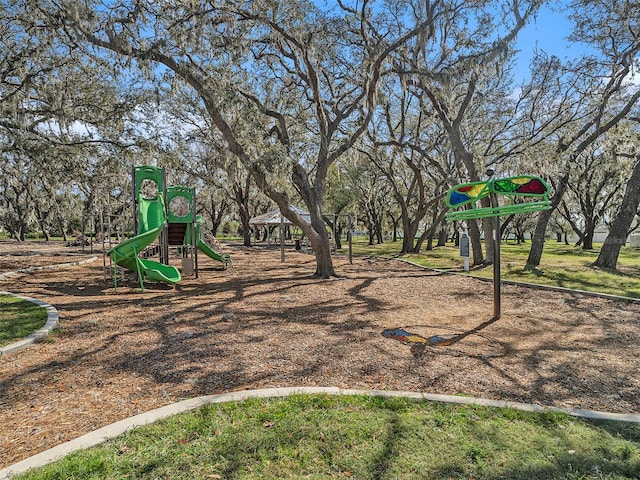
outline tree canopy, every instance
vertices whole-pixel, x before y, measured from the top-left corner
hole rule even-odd
[[[251,244],[248,219],[274,205],[304,232],[314,250],[318,278],[334,277],[329,228],[345,228],[335,215],[346,212],[364,220],[372,242],[384,242],[384,230],[402,230],[402,252],[419,252],[425,239],[431,249],[433,236],[454,237],[456,227],[444,221],[444,192],[457,183],[482,180],[488,167],[503,175],[531,173],[543,176],[553,186],[552,209],[521,222],[506,218],[503,227],[534,230],[528,268],[538,266],[550,225],[565,225],[577,233],[587,249],[596,224],[618,225],[618,236],[634,229],[635,195],[640,89],[636,78],[640,48],[640,29],[633,1],[610,2],[569,0],[558,10],[574,24],[567,40],[584,46],[582,58],[565,60],[538,50],[526,78],[513,77],[520,33],[549,2],[509,0],[495,3],[464,0],[415,1],[411,0],[311,2],[302,0],[204,1],[169,4],[147,0],[108,1],[10,0],[3,4],[0,38],[5,54],[0,65],[0,133],[2,137],[0,225],[20,240],[30,231],[62,233],[84,226],[107,202],[114,211],[126,212],[126,199],[112,192],[122,188],[132,164],[149,163],[168,167],[178,181],[195,184],[202,192],[200,208],[215,232],[227,218],[237,218],[247,246]],[[492,261],[491,242],[483,248],[480,235],[491,225],[470,221],[475,264]],[[311,213],[309,222],[289,207],[298,203]],[[631,221],[615,222],[624,210],[632,212]],[[627,183],[627,195],[617,187]]]

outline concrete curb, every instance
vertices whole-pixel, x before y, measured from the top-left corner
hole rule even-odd
[[[45,325],[33,333],[23,339],[0,348],[0,357],[26,348],[32,344],[37,340],[48,334],[59,322],[59,315],[57,310],[52,306],[40,300],[4,291],[0,291],[0,295],[8,295],[28,301],[39,306],[44,307],[47,313],[47,319]]]
[[[475,405],[498,408],[510,408],[531,412],[561,412],[572,416],[595,420],[607,420],[640,423],[640,414],[621,414],[555,407],[545,407],[541,405],[487,399],[415,392],[348,389],[342,389],[335,387],[287,387],[239,391],[193,398],[159,408],[109,425],[57,446],[0,470],[0,480],[5,480],[33,468],[40,467],[57,460],[71,453],[94,446],[114,438],[127,431],[153,422],[209,404],[246,400],[250,398],[273,398],[284,397],[294,394],[362,395],[381,397],[399,397],[456,404]]]
[[[0,348],[0,357],[26,348],[32,344],[37,340],[48,334],[59,323],[59,313],[54,307],[40,300],[6,291],[0,291],[0,295],[8,295],[25,300],[45,308],[47,312],[47,319],[45,325],[35,332],[23,339]],[[96,255],[89,258],[75,262],[71,262],[60,264],[49,265],[38,267],[31,267],[8,272],[0,274],[0,281],[10,277],[16,277],[40,270],[52,270],[65,267],[83,265],[97,260]]]

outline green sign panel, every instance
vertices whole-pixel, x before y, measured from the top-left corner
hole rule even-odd
[[[448,191],[446,198],[446,204],[451,211],[445,216],[449,220],[462,220],[492,217],[545,210],[549,209],[551,203],[548,197],[550,189],[541,177],[524,175],[515,177],[491,179],[486,181],[475,182],[460,184]],[[493,193],[508,197],[510,201],[505,205],[486,207],[478,207],[476,203],[481,199],[487,197]],[[467,208],[455,211],[462,206]]]

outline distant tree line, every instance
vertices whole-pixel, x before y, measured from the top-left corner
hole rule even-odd
[[[275,207],[301,229],[315,251],[317,277],[336,276],[331,253],[331,233],[339,238],[349,214],[360,221],[371,243],[382,242],[389,231],[403,253],[432,249],[455,236],[459,226],[445,221],[444,193],[457,183],[483,180],[489,167],[500,177],[528,173],[543,176],[552,187],[552,210],[502,219],[501,231],[523,241],[528,233],[532,235],[526,269],[539,266],[546,238],[576,234],[583,249],[592,249],[595,228],[605,224],[610,232],[595,265],[615,269],[620,246],[636,227],[640,197],[640,84],[638,80],[640,28],[635,2],[570,0],[559,7],[556,2],[528,1],[411,0],[314,2],[299,0],[160,2],[148,0],[115,1],[7,0],[0,10],[0,39],[3,55],[0,64],[0,226],[19,241],[31,232],[67,236],[75,230],[100,229],[127,231],[131,197],[129,173],[132,165],[151,164],[167,167],[170,183],[197,186],[199,210],[214,235],[230,218],[238,224],[246,246],[252,243],[248,219]],[[583,57],[568,61],[537,51],[526,78],[513,78],[518,34],[549,4],[573,23],[567,40],[585,47]],[[491,229],[489,221],[468,221],[475,265],[493,261],[491,242],[483,244],[482,233]],[[301,205],[310,213],[310,223],[289,206]]]

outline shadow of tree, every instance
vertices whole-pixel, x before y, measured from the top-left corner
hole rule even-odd
[[[0,405],[8,411],[17,411],[33,400],[20,392],[36,390],[38,401],[50,401],[52,378],[60,372],[92,372],[78,389],[107,390],[102,375],[116,382],[125,378],[141,388],[140,397],[161,397],[164,403],[181,398],[254,387],[314,385],[459,393],[535,403],[583,407],[608,401],[618,411],[640,411],[635,358],[640,358],[637,307],[623,302],[588,300],[579,295],[552,293],[505,286],[504,314],[501,321],[485,320],[490,303],[491,284],[419,269],[392,261],[356,261],[353,266],[343,266],[346,279],[326,281],[311,278],[312,260],[296,264],[277,264],[277,259],[263,268],[250,263],[258,253],[249,251],[244,257],[247,263],[237,262],[238,274],[215,270],[172,287],[150,285],[144,294],[133,280],[114,293],[98,266],[85,266],[73,277],[41,272],[12,284],[56,305],[61,314],[61,330],[45,355],[25,353],[19,366],[0,369]],[[448,346],[406,345],[384,339],[379,332],[400,317],[405,328],[412,326],[425,337],[444,332],[457,339]],[[527,307],[533,304],[543,315],[531,315]],[[90,338],[91,342],[78,346],[76,341]],[[391,453],[381,454],[381,466]]]

